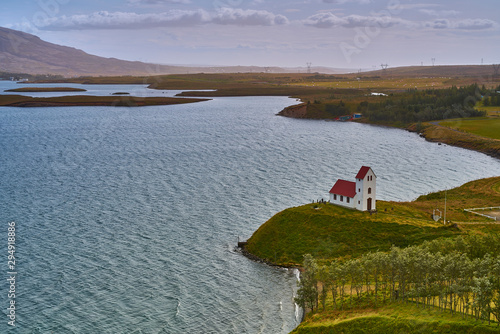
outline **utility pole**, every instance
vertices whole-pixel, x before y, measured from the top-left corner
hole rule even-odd
[[[446,214],[447,198],[447,190],[445,190],[445,200],[444,215],[444,223],[446,226]]]

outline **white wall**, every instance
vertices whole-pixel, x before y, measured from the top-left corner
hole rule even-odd
[[[334,200],[334,194],[331,194],[330,192],[330,203],[346,207],[355,209],[356,207],[356,202],[357,204],[356,198],[349,198],[349,203],[347,203],[347,201],[348,197],[344,196],[343,197],[343,201],[340,201],[341,195],[337,195],[337,200]]]

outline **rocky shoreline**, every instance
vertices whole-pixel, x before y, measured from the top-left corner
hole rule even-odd
[[[269,266],[277,268],[296,269],[300,270],[300,268],[293,266],[284,266],[278,265],[266,260],[262,259],[255,255],[249,252],[246,248],[247,242],[238,242],[237,246],[235,246],[235,250],[240,253],[244,256],[251,260],[255,262],[261,263]]]

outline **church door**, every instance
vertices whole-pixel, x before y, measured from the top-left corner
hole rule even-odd
[[[368,198],[367,201],[367,210],[370,211],[372,210],[372,198]]]

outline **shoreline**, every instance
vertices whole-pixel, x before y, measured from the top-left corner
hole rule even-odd
[[[471,133],[464,132],[452,129],[438,124],[430,123],[426,123],[423,129],[419,131],[417,130],[417,126],[414,124],[406,128],[407,131],[416,133],[427,141],[458,147],[485,154],[493,158],[500,159],[500,141],[493,139],[476,135]]]
[[[374,123],[362,118],[353,122],[362,124],[403,129],[410,132],[414,132],[429,142],[433,142],[462,148],[482,153],[494,158],[500,159],[500,141],[493,139],[473,134],[452,129],[438,124],[441,120],[430,122],[421,123],[423,128],[419,129],[416,123],[403,127],[392,124]],[[289,118],[331,121],[336,121],[332,119],[312,117],[308,115],[308,105],[302,104],[293,105],[285,108],[275,115]]]
[[[300,272],[302,268],[297,266],[285,266],[277,264],[271,262],[261,258],[251,253],[246,249],[247,241],[243,241],[245,242],[238,242],[237,246],[235,246],[235,250],[240,253],[244,256],[252,261],[266,265],[274,268],[285,269],[296,269]]]

